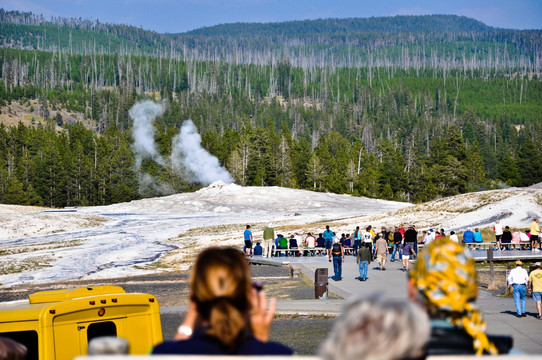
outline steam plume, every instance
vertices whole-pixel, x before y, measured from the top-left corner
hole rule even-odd
[[[163,165],[165,164],[164,160],[158,152],[154,139],[155,130],[153,124],[153,120],[164,113],[165,108],[163,104],[158,104],[149,100],[136,103],[129,111],[129,117],[134,121],[133,132],[134,142],[132,145],[132,149],[134,156],[136,169],[140,169],[142,160],[146,158],[151,158],[159,164]]]
[[[131,146],[134,157],[136,169],[139,173],[140,193],[158,193],[163,195],[175,193],[172,185],[164,182],[159,179],[141,171],[142,160],[149,158],[163,166],[168,166],[178,176],[190,182],[196,182],[206,185],[219,180],[229,184],[234,181],[226,169],[220,166],[218,159],[201,147],[201,137],[192,121],[188,120],[183,123],[180,133],[172,139],[172,153],[168,159],[164,159],[159,153],[154,139],[155,131],[153,123],[155,118],[163,115],[166,106],[147,100],[135,104],[129,111],[129,115],[133,122],[133,135],[134,141]]]
[[[197,133],[197,129],[191,120],[186,120],[182,125],[180,133],[173,138],[173,143],[172,152],[170,159],[174,169],[177,171],[181,170],[179,167],[180,163],[184,166],[189,173],[193,175],[193,180],[206,185],[210,184],[215,181],[221,180],[225,183],[232,183],[233,179],[229,173],[225,168],[221,167],[217,158],[209,153],[201,147],[201,136]],[[181,161],[179,164],[179,158]]]

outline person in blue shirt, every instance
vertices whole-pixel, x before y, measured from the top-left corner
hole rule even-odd
[[[316,240],[316,247],[319,248],[325,248],[325,240],[322,233],[320,233],[318,238]],[[322,251],[320,249],[318,252],[319,255],[322,255]]]
[[[463,236],[463,243],[470,243],[474,242],[474,238],[475,238],[474,234],[469,227],[464,233]]]
[[[245,253],[248,256],[252,256],[251,254],[253,238],[252,233],[250,229],[251,227],[250,225],[246,225],[246,229],[244,232]]]
[[[482,235],[480,231],[479,232],[479,228],[475,228],[474,237],[474,242],[479,243],[483,242]]]
[[[323,233],[323,237],[325,240],[325,245],[326,251],[328,256],[331,257],[331,248],[333,244],[333,239],[335,235],[330,229],[329,225],[326,225],[326,229]]]
[[[262,255],[263,253],[263,249],[259,242],[257,242],[255,247],[254,248],[254,252],[253,250],[254,255]]]

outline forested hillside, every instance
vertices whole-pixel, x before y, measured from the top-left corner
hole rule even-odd
[[[131,150],[132,124],[127,112],[137,101],[150,98],[167,104],[165,114],[157,119],[155,140],[163,157],[170,155],[172,141],[184,120],[192,119],[202,136],[204,147],[218,158],[239,184],[268,186],[275,185],[409,201],[424,201],[442,196],[509,185],[523,186],[542,181],[542,134],[541,31],[496,30],[471,19],[451,16],[379,18],[308,21],[273,24],[235,24],[203,29],[184,34],[164,35],[129,27],[63,19],[48,21],[32,15],[0,11],[2,46],[0,50],[0,120],[13,126],[0,125],[0,202],[55,206],[104,204],[199,188],[169,166],[146,160],[137,172]],[[45,31],[47,35],[38,44],[31,41],[31,31]],[[306,39],[283,47],[280,39],[286,38]],[[148,174],[165,186],[147,183]],[[284,55],[276,59],[272,47]],[[261,51],[268,51],[265,57],[254,56]],[[225,52],[236,50],[234,59]]]

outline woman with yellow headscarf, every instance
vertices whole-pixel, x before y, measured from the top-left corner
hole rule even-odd
[[[474,304],[478,291],[478,286],[476,277],[475,262],[464,247],[452,241],[447,237],[441,237],[433,241],[423,249],[409,275],[409,296],[417,300],[426,307],[432,322],[432,332],[431,339],[427,346],[427,355],[462,354],[496,354],[506,352],[510,349],[512,341],[510,337],[502,336],[488,338],[485,332],[486,324],[482,318],[481,314]]]

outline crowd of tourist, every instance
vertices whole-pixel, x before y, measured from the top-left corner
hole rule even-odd
[[[260,255],[265,257],[278,256],[304,256],[325,255],[330,256],[333,262],[333,246],[337,241],[342,249],[343,255],[357,256],[359,250],[364,244],[368,246],[373,258],[379,257],[375,251],[377,243],[380,239],[379,253],[380,257],[379,263],[384,270],[387,256],[391,255],[390,261],[404,261],[403,256],[415,256],[419,245],[426,245],[439,238],[445,236],[456,243],[473,244],[492,243],[495,250],[530,250],[539,251],[542,241],[540,229],[538,224],[539,219],[535,218],[525,231],[500,224],[497,220],[493,227],[494,236],[484,238],[479,228],[466,228],[461,237],[453,230],[448,235],[444,229],[429,229],[419,232],[414,225],[409,225],[406,229],[402,223],[390,230],[383,226],[377,232],[370,224],[362,231],[358,225],[351,233],[336,233],[327,226],[325,230],[317,235],[311,232],[300,234],[296,232],[286,235],[279,233],[276,237],[274,228],[269,224],[264,228],[262,241],[257,241],[255,246],[249,224],[245,233],[245,244],[244,248],[247,256]],[[413,251],[404,247],[408,243]],[[334,256],[338,256],[339,249],[336,249]],[[382,255],[386,253],[386,259]]]
[[[429,355],[494,354],[509,353],[513,340],[508,336],[491,336],[486,333],[486,324],[479,311],[474,304],[478,289],[475,264],[466,248],[442,235],[424,247],[424,256],[418,257],[408,277],[407,288],[409,300],[389,300],[376,295],[368,297],[359,296],[349,299],[344,309],[327,338],[321,343],[319,355],[325,360],[362,359],[421,359]],[[167,341],[153,349],[153,354],[185,354],[288,355],[293,351],[283,344],[269,341],[269,332],[276,306],[274,300],[268,300],[262,287],[252,284],[248,262],[242,252],[236,249],[212,247],[200,253],[192,270],[190,282],[190,304],[184,320],[174,341]],[[370,248],[367,242],[359,248],[357,258],[362,262],[372,260]],[[343,258],[344,254],[336,254],[331,246],[331,256]],[[378,255],[380,242],[375,244],[375,250]],[[333,240],[333,244],[339,244],[338,240]]]

